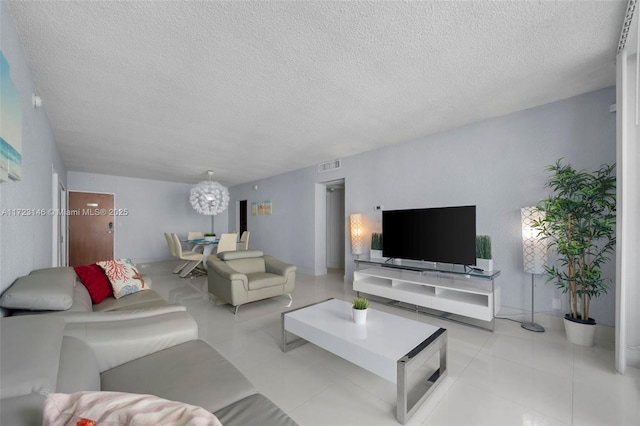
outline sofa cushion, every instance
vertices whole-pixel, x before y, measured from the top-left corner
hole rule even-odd
[[[77,277],[72,267],[49,267],[33,270],[29,275],[45,275],[52,279],[68,281],[71,281],[75,283]]]
[[[90,420],[99,425],[122,426],[170,425],[179,426],[183,425],[222,426],[215,415],[199,407],[179,402],[166,400],[153,395],[146,395],[117,392],[78,392],[73,394],[57,393],[48,396],[44,405],[43,426],[74,425],[84,419]]]
[[[136,309],[146,307],[163,306],[168,304],[165,299],[160,296],[155,290],[145,290],[116,299],[112,297],[109,297],[99,304],[93,305],[93,312],[102,312],[129,309]]]
[[[113,290],[113,296],[117,299],[130,294],[135,293],[145,288],[144,280],[141,275],[135,267],[130,259],[118,259],[114,260],[111,260],[96,262],[105,272],[111,283]]]
[[[0,399],[0,425],[29,425],[38,426],[42,425],[43,406],[47,396],[36,393],[24,395],[8,398]]]
[[[91,265],[75,266],[74,270],[82,283],[88,291],[94,304],[100,303],[106,298],[113,295],[113,291],[111,283],[102,268],[96,264],[89,264]]]
[[[90,346],[96,358],[97,367],[101,373],[135,360],[144,359],[149,355],[198,338],[198,328],[195,319],[185,311],[175,311],[156,315],[147,315],[133,319],[120,319],[115,314],[113,321],[106,318],[114,312],[104,313],[98,321],[82,322],[67,322],[64,332],[64,336],[71,336],[81,340]]]
[[[7,317],[0,319],[0,334],[2,341],[0,348],[0,367],[2,384],[0,388],[0,399],[33,393],[47,394],[56,389],[65,321],[61,318],[49,316],[33,315],[29,316]]]
[[[202,340],[193,340],[152,354],[103,372],[101,376],[102,390],[135,393],[152,394],[162,398],[183,402],[202,407],[208,411],[215,412],[243,398],[256,393],[255,389],[242,373],[218,352]]]
[[[67,312],[93,312],[93,305],[90,294],[85,286],[81,283],[77,283],[74,288],[73,303],[71,307]]]
[[[62,343],[59,368],[55,392],[70,393],[82,391],[100,391],[100,373],[98,369],[96,358],[91,348],[81,340],[74,337],[64,336]]]
[[[221,423],[225,426],[262,426],[267,425],[290,426],[297,426],[296,422],[270,400],[261,394],[255,394],[238,401],[214,413]]]
[[[0,299],[0,306],[7,309],[38,310],[67,310],[72,306],[75,281],[75,275],[72,280],[68,277],[59,275],[33,274],[19,278],[5,291]]]
[[[283,276],[273,274],[265,272],[258,272],[246,274],[248,279],[248,284],[249,290],[256,290],[268,287],[276,286],[280,285],[281,287],[284,283],[284,279]]]

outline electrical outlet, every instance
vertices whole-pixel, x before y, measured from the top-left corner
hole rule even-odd
[[[561,299],[554,299],[556,298],[552,299],[552,309],[557,310],[561,310],[562,308],[561,303]]]

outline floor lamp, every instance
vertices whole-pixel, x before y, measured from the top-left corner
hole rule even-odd
[[[356,255],[356,258],[359,258],[363,251],[363,222],[362,213],[350,214],[350,226],[351,242],[352,254]]]
[[[534,286],[535,274],[540,274],[544,272],[544,267],[547,257],[547,243],[539,236],[539,232],[534,226],[534,222],[544,218],[544,212],[539,210],[535,207],[525,207],[521,209],[521,221],[523,244],[523,264],[525,272],[531,273],[531,321],[525,321],[521,323],[521,327],[528,330],[538,332],[544,332],[545,330],[542,326],[534,322]]]

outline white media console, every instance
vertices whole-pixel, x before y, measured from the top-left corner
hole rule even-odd
[[[399,263],[389,263],[383,261],[356,259],[357,269],[354,273],[353,289],[357,292],[361,292],[410,305],[423,312],[450,319],[454,319],[493,330],[495,310],[500,306],[500,287],[495,285],[494,279],[499,275],[500,271],[483,272],[470,270],[460,265],[438,264],[403,260]],[[366,269],[359,269],[363,266],[370,266]]]

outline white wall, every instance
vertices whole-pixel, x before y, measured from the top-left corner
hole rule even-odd
[[[0,184],[0,210],[25,209],[50,209],[53,205],[52,180],[52,166],[56,169],[62,181],[66,182],[66,169],[62,160],[46,113],[47,99],[43,99],[43,108],[34,109],[31,104],[32,93],[39,94],[34,82],[12,19],[5,1],[0,3],[0,47],[10,66],[10,76],[22,99],[22,177],[20,181],[8,181]],[[51,216],[14,216],[6,214],[0,216],[0,292],[10,286],[16,278],[27,274],[34,269],[51,266],[53,222]]]
[[[624,373],[626,366],[640,367],[640,287],[637,280],[640,275],[640,263],[638,259],[640,247],[640,134],[637,121],[638,107],[637,75],[640,71],[637,67],[638,53],[638,22],[640,17],[636,11],[625,49],[618,55],[617,62],[618,153],[618,176],[617,251],[623,255],[618,256],[618,273],[616,285],[618,293],[616,327],[616,369]]]
[[[466,126],[449,131],[342,159],[341,169],[319,174],[315,166],[230,188],[232,201],[243,199],[253,200],[272,199],[274,207],[274,216],[249,216],[253,246],[296,265],[305,273],[322,273],[316,268],[315,257],[320,255],[315,241],[314,216],[318,214],[319,202],[315,196],[315,183],[345,178],[345,217],[352,213],[363,213],[367,218],[368,234],[380,227],[381,213],[374,211],[374,206],[382,204],[386,210],[475,204],[477,208],[477,233],[491,235],[493,242],[494,266],[503,272],[498,279],[502,287],[502,305],[527,310],[530,306],[530,275],[523,272],[520,221],[520,207],[534,205],[549,194],[545,186],[548,175],[544,168],[563,157],[575,167],[592,169],[616,161],[615,114],[609,113],[609,106],[615,102],[616,95],[613,87]],[[612,287],[610,293],[593,302],[592,313],[600,324],[614,325],[615,291]],[[536,289],[536,311],[551,311],[552,298],[563,298],[553,285],[539,284]],[[351,277],[354,267],[349,243],[345,237],[345,275]],[[613,279],[615,267],[613,263],[604,273]],[[251,189],[256,183],[259,187],[258,192]]]
[[[188,184],[104,175],[84,173],[69,171],[68,176],[68,190],[73,191],[115,193],[115,208],[128,210],[129,215],[116,217],[115,222],[115,231],[114,254],[116,258],[130,258],[137,262],[148,262],[165,260],[170,258],[163,232],[174,232],[184,238],[189,231],[209,232],[211,228],[211,217],[198,214],[189,203],[189,191],[193,185]],[[218,233],[227,232],[227,211],[215,217],[215,226]]]

